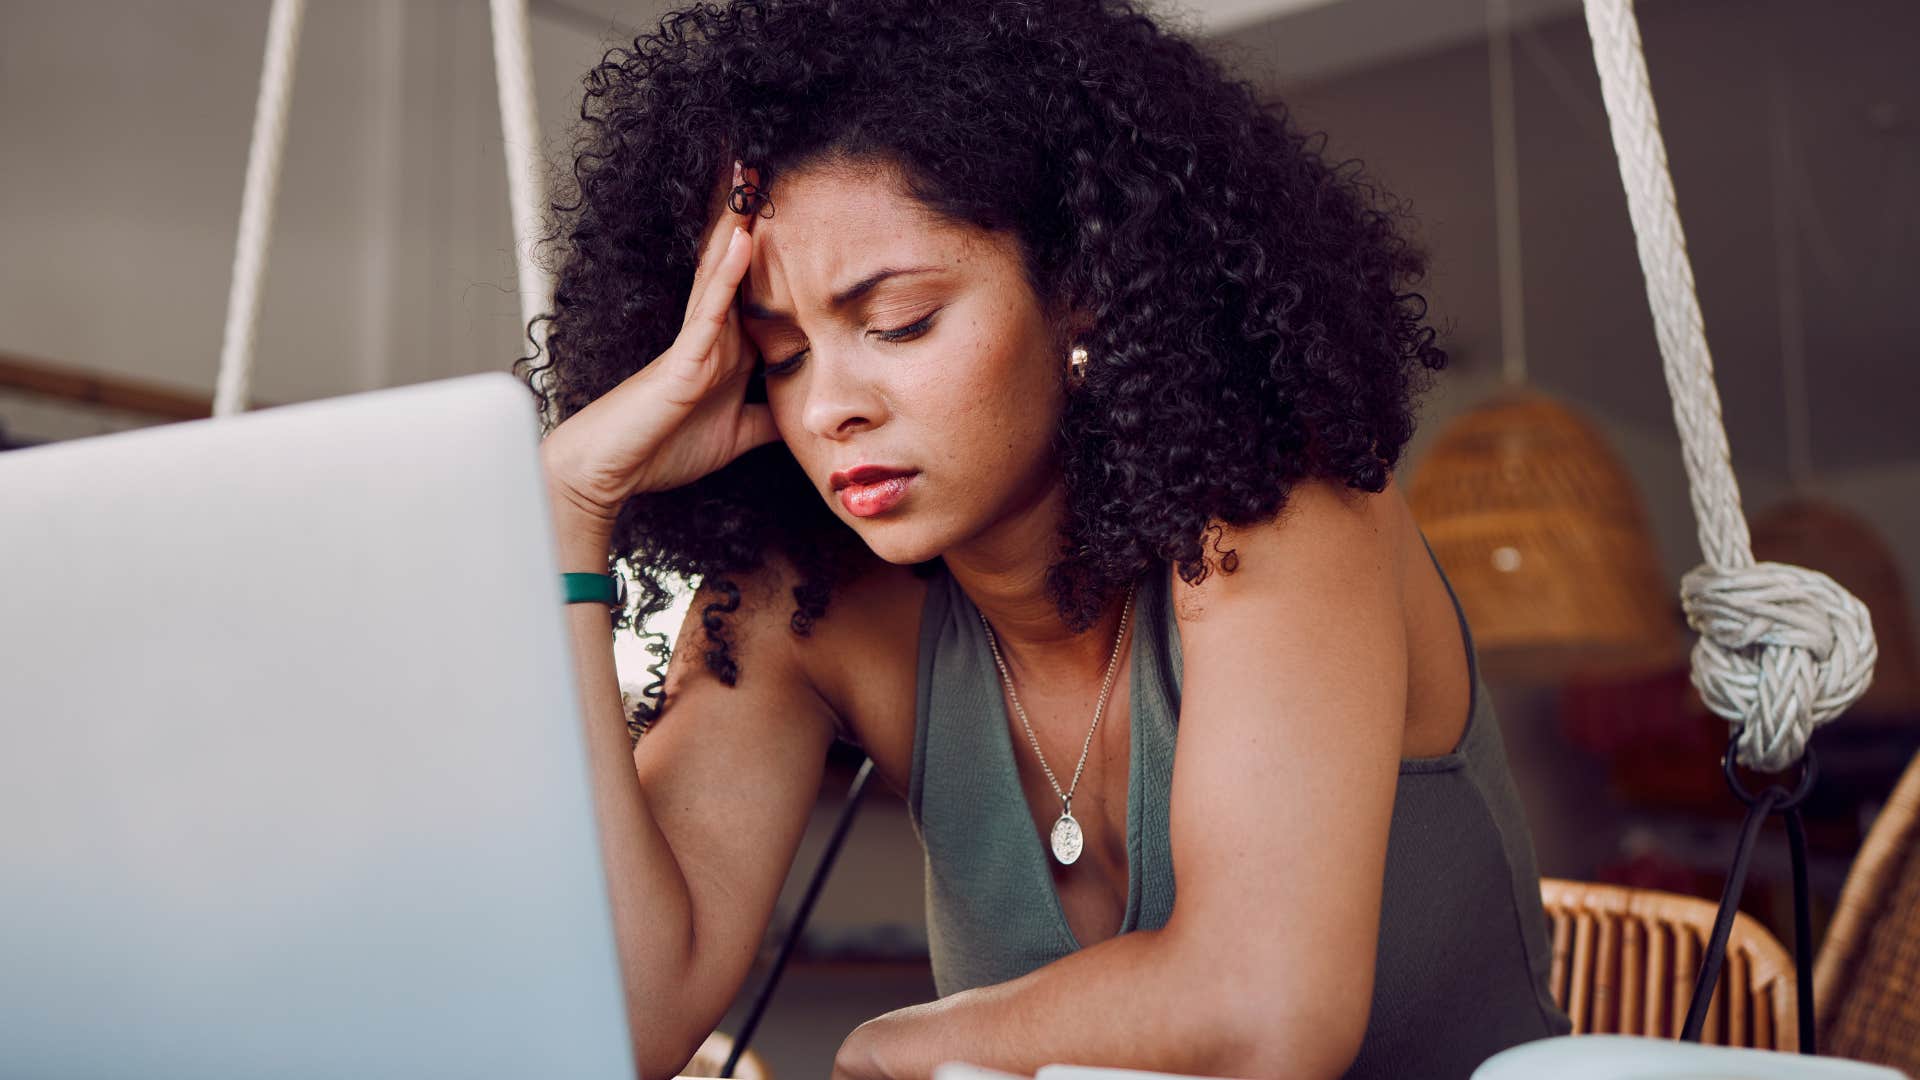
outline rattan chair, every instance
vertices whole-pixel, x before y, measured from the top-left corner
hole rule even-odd
[[[1891,1066],[1920,1075],[1920,897],[1920,756],[1916,757],[1907,767],[1864,842],[1845,883],[1815,969],[1815,1000],[1821,1052]]]
[[[1716,916],[1716,905],[1706,900],[1657,891],[1543,878],[1542,895],[1552,937],[1551,987],[1554,998],[1572,1019],[1574,1034],[1602,1033],[1676,1037],[1684,1023],[1705,944]],[[1765,928],[1745,913],[1737,915],[1728,940],[1726,959],[1702,1029],[1702,1043],[1784,1050],[1798,1049],[1797,995],[1792,957]]]

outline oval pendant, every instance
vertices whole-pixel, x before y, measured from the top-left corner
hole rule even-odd
[[[1051,849],[1056,860],[1063,865],[1071,865],[1077,860],[1083,850],[1083,836],[1081,827],[1075,818],[1069,813],[1063,813],[1054,826],[1051,833]]]

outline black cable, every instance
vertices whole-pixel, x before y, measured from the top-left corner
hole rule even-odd
[[[1795,936],[1794,950],[1798,993],[1799,1041],[1801,1054],[1812,1055],[1817,1054],[1812,971],[1813,948],[1808,884],[1806,838],[1801,814],[1797,806],[1785,812],[1793,872]]]
[[[850,787],[835,827],[819,860],[769,972],[759,988],[720,1074],[721,1078],[732,1078],[736,1067],[759,1023],[799,939],[853,821],[873,766],[872,758],[865,758]]]
[[[1744,886],[1754,845],[1766,818],[1784,793],[1779,787],[1769,787],[1750,807],[1742,828],[1717,913],[1706,947],[1686,1018],[1680,1036],[1681,1041],[1699,1042],[1706,1014],[1723,964],[1726,945]]]
[[[1752,851],[1767,816],[1778,811],[1786,818],[1792,862],[1795,911],[1795,959],[1801,1053],[1814,1054],[1811,927],[1804,827],[1799,808],[1811,791],[1817,776],[1817,761],[1810,748],[1803,754],[1801,776],[1793,790],[1772,784],[1756,796],[1741,784],[1736,772],[1735,747],[1743,729],[1735,728],[1722,761],[1724,777],[1734,795],[1749,807],[1737,844],[1680,1037],[1684,1041],[1699,1042],[1708,1008],[1724,961],[1725,949],[1749,869]]]

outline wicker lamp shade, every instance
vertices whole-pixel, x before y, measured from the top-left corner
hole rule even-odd
[[[1410,486],[1409,499],[1414,513],[1461,600],[1486,674],[1507,681],[1542,682],[1646,673],[1685,662],[1676,600],[1664,581],[1644,510],[1633,482],[1601,433],[1567,406],[1537,392],[1513,390],[1459,416],[1437,439]]]
[[[1893,555],[1878,533],[1856,514],[1824,500],[1799,495],[1754,516],[1750,526],[1755,559],[1801,565],[1825,573],[1860,599],[1868,607],[1879,651],[1872,684],[1851,710],[1853,716],[1910,722],[1920,717],[1920,662],[1908,598]]]

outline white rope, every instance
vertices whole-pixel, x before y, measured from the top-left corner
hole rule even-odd
[[[261,290],[284,149],[286,120],[306,0],[274,0],[270,16],[266,48],[250,146],[213,410],[214,417],[229,417],[246,410],[261,300]]]
[[[541,231],[541,212],[546,203],[544,166],[538,133],[526,0],[490,0],[496,78],[503,137],[523,328],[552,308],[553,279],[534,257],[534,248]],[[549,371],[536,372],[536,385],[544,392]],[[536,345],[544,345],[543,323],[534,333]],[[550,418],[541,416],[543,433]]]
[[[1755,563],[1732,466],[1703,325],[1631,0],[1585,0],[1585,10],[1688,475],[1704,563],[1683,577],[1681,595],[1690,625],[1701,635],[1693,650],[1693,681],[1714,713],[1744,727],[1736,752],[1740,763],[1773,772],[1786,769],[1799,759],[1814,728],[1845,711],[1869,686],[1877,651],[1866,606],[1823,573],[1781,563]]]

